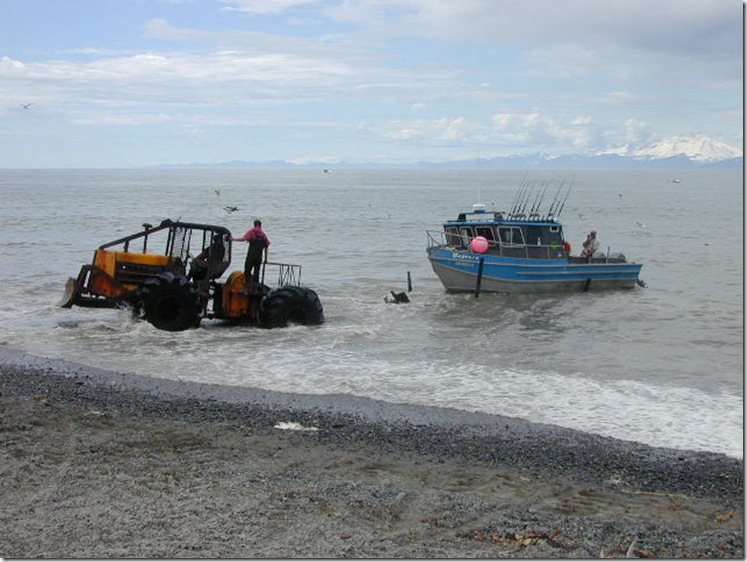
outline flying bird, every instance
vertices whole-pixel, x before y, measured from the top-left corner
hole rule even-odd
[[[29,109],[35,104],[32,103],[28,103],[24,104],[21,104],[20,107],[21,107],[28,110]]]
[[[239,208],[235,206],[223,206],[224,210],[229,214],[239,210]]]

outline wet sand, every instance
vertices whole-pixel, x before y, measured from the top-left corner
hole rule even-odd
[[[0,436],[2,440],[0,557],[11,558],[388,558],[709,557],[744,558],[743,461],[716,454],[661,449],[506,417],[393,404],[347,396],[309,396],[173,381],[104,371],[0,349]]]

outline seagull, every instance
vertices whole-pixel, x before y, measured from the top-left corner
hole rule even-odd
[[[229,214],[239,210],[239,208],[235,206],[224,206],[224,210]]]
[[[220,196],[221,194],[221,193],[220,189],[216,189],[214,190],[216,195]]]
[[[32,105],[35,105],[32,103],[28,103],[24,104],[22,104],[19,106],[27,110],[30,109]]]

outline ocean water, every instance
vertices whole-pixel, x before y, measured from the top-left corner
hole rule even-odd
[[[438,406],[506,415],[659,446],[719,452],[742,459],[744,370],[743,179],[740,171],[597,171],[571,172],[302,170],[0,170],[0,248],[1,344],[37,355],[150,376],[312,394],[351,394],[394,402]],[[327,321],[321,326],[266,330],[205,320],[200,329],[177,333],[162,332],[120,310],[59,309],[65,281],[91,260],[95,247],[168,218],[225,225],[236,234],[242,233],[260,216],[271,241],[270,260],[303,265],[302,284],[318,291]],[[426,260],[426,231],[478,203],[507,210],[524,178],[538,185],[549,183],[545,206],[555,197],[555,185],[574,183],[561,217],[575,253],[589,230],[597,229],[603,250],[623,251],[629,260],[644,263],[641,277],[648,286],[622,292],[532,296],[446,294]],[[386,304],[383,295],[406,289],[408,271],[413,285],[409,304]],[[244,248],[236,245],[232,270],[242,268]],[[224,206],[240,207],[230,214]]]

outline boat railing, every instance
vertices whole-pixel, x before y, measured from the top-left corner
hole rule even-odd
[[[445,233],[444,231],[432,230],[426,230],[428,241],[427,248],[438,247],[452,247],[462,249],[466,249],[469,245],[470,237],[465,235],[450,233]]]
[[[554,259],[568,259],[569,255],[562,244],[538,245],[500,243],[489,239],[486,253],[508,257],[549,260]],[[456,250],[470,250],[471,237],[463,234],[449,233],[442,231],[427,230],[428,248],[439,247],[452,248]]]
[[[282,287],[292,285],[300,285],[301,277],[301,266],[296,264],[290,264],[274,262],[264,262],[262,268],[261,282],[265,284],[265,279],[271,278],[276,273],[275,284],[276,287]]]

